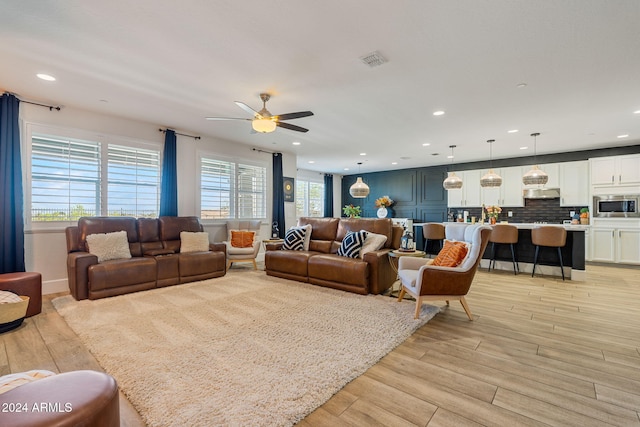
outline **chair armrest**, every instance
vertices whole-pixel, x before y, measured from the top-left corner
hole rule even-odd
[[[475,273],[475,269],[462,269],[458,267],[448,267],[425,265],[419,269],[416,285],[421,295],[466,295],[469,289]]]
[[[88,268],[92,265],[98,264],[98,257],[87,252],[74,252],[67,255],[67,263],[68,283],[71,295],[77,300],[88,299]]]
[[[283,244],[283,242],[279,242],[275,243],[266,243],[265,245],[266,251],[279,250],[282,248]]]
[[[403,256],[404,257],[399,257],[398,262],[398,270],[403,270],[407,269],[412,270],[417,270],[426,265],[430,260],[426,258],[419,257]]]

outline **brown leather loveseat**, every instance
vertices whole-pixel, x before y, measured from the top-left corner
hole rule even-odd
[[[361,294],[381,294],[393,284],[397,277],[390,263],[388,252],[399,248],[403,227],[394,226],[391,219],[319,218],[301,217],[298,222],[298,226],[312,225],[312,232],[308,251],[282,250],[282,243],[268,244],[265,256],[265,270],[268,275],[291,279]],[[347,233],[351,231],[355,232],[361,230],[384,235],[388,238],[380,250],[365,253],[362,258],[350,258],[337,255],[338,249]]]
[[[124,217],[84,217],[79,219],[78,226],[66,227],[68,281],[71,294],[76,300],[95,299],[223,276],[226,272],[226,255],[224,243],[209,244],[209,250],[184,253],[180,253],[181,242],[180,231],[201,232],[203,228],[197,217],[161,217],[156,219]],[[131,258],[109,260],[99,263],[97,256],[89,253],[86,241],[88,235],[112,232],[126,231]]]

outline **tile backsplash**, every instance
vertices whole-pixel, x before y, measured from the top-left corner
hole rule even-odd
[[[581,208],[587,206],[577,206],[573,207],[565,206],[560,207],[560,199],[525,199],[525,207],[502,207],[502,212],[498,218],[498,221],[508,221],[514,223],[522,223],[545,222],[551,224],[560,224],[565,220],[570,220],[570,211],[575,211],[578,215]],[[481,208],[450,208],[449,211],[453,213],[455,219],[458,213],[462,214],[465,210],[469,212],[469,216],[475,216],[479,220],[481,216]],[[507,217],[510,210],[514,216]]]

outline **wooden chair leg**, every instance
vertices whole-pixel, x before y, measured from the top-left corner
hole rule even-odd
[[[460,302],[463,307],[470,321],[471,320],[472,322],[473,318],[470,309],[464,297],[460,297]]]
[[[418,297],[416,300],[416,307],[415,314],[414,318],[417,319],[419,318],[420,311],[422,304],[422,297]]]
[[[227,269],[228,271],[233,263],[230,259],[227,263]]]
[[[401,289],[399,293],[398,300],[398,302],[400,302],[402,301],[404,296],[406,292],[403,286],[401,284]]]
[[[255,260],[256,259],[252,260],[254,270],[257,270],[257,265]]]

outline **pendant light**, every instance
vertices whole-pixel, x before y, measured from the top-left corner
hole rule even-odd
[[[354,198],[365,198],[370,194],[370,189],[367,184],[363,182],[362,177],[357,177],[356,182],[350,187],[349,191],[350,195]],[[358,162],[360,174],[360,166],[363,162]]]
[[[443,187],[447,190],[458,189],[462,188],[463,183],[462,179],[456,176],[455,172],[451,172],[451,173],[443,182]],[[453,150],[457,145],[450,145],[449,148],[451,148],[451,161],[453,165]]]
[[[526,185],[545,185],[548,181],[548,175],[544,171],[540,170],[537,164],[535,164],[532,169],[527,172],[522,178],[522,182]],[[531,136],[534,137],[534,163],[537,163],[537,137],[541,133],[532,133]]]
[[[480,183],[481,187],[500,187],[502,183],[502,178],[492,170],[492,143],[496,141],[492,139],[487,141],[490,145],[490,168],[488,173],[481,177]]]

